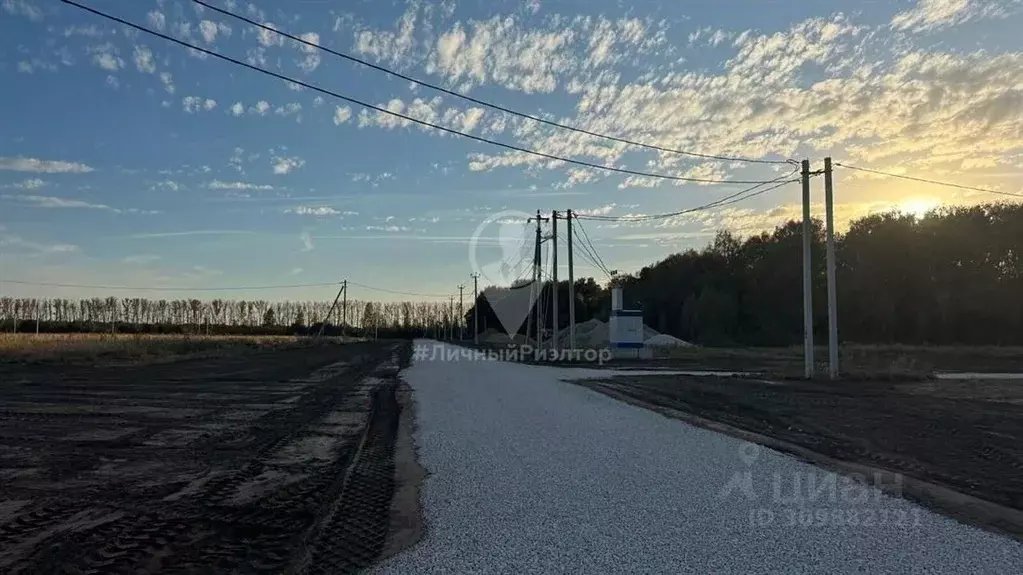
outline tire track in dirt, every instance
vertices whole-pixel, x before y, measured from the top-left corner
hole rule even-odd
[[[49,403],[61,398],[61,383],[32,382],[30,374],[14,387],[19,406],[9,411],[38,424],[28,432],[44,447],[49,437],[55,447],[32,462],[9,442],[26,433],[0,426],[0,461],[6,474],[40,464],[38,478],[13,481],[11,494],[32,495],[35,502],[7,513],[0,525],[0,554],[5,572],[142,573],[161,571],[292,572],[300,559],[312,558],[327,565],[369,565],[379,553],[387,536],[389,503],[393,488],[393,446],[399,408],[394,395],[399,367],[411,356],[406,344],[369,344],[335,347],[329,362],[325,353],[298,363],[314,370],[312,376],[288,379],[279,365],[270,370],[277,380],[254,380],[251,391],[231,380],[229,394],[219,393],[216,379],[208,377],[182,395],[159,394],[160,387],[178,393],[173,363],[162,366],[163,375],[138,386],[137,374],[124,378],[121,403],[157,404],[120,420],[122,427],[140,427],[129,435],[98,431],[97,441],[74,441],[80,428],[74,415],[86,411],[89,422],[106,421],[94,411],[75,407],[90,404],[85,384],[67,396],[67,412],[32,414],[33,397]],[[205,416],[170,418],[158,410],[205,406]],[[201,370],[202,362],[193,362],[185,372]],[[248,409],[253,416],[231,417]],[[89,457],[101,454],[107,463]],[[360,440],[364,451],[355,456]],[[73,456],[77,448],[87,456]]]

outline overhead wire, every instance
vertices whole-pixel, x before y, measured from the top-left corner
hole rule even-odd
[[[581,221],[577,221],[577,226],[581,232],[584,242],[580,244],[584,254],[588,254],[588,256],[598,269],[611,278],[613,275],[597,252],[596,248],[594,245]]]
[[[7,283],[40,287],[52,287],[86,289],[122,290],[131,291],[171,291],[190,292],[213,291],[240,291],[301,288],[339,286],[342,282],[302,284],[249,286],[238,286],[230,287],[224,286],[199,288],[195,287],[151,286],[120,286],[72,284],[15,280],[4,278],[0,283]]]
[[[591,220],[617,222],[638,222],[669,218],[732,204],[767,193],[790,183],[798,182],[798,179],[785,179],[793,175],[796,170],[769,181],[762,182],[733,194],[724,197],[709,203],[673,212],[649,215],[629,216],[579,215],[575,218],[582,220]],[[763,185],[768,187],[758,191]]]
[[[1007,196],[1023,198],[1023,194],[1010,192],[1006,192],[971,186],[929,179],[911,176],[896,174],[879,170],[864,168],[841,163],[835,162],[835,166],[846,168],[846,169],[901,179],[931,184],[955,188]]]
[[[419,79],[407,75],[392,69],[378,65],[352,55],[335,50],[297,36],[231,11],[217,7],[203,0],[191,0],[196,3],[222,15],[227,16],[304,45],[387,74],[454,97],[512,115],[561,129],[629,145],[664,152],[706,159],[748,163],[773,164],[790,164],[793,160],[771,160],[702,153],[670,148],[600,133],[546,119],[483,100]]]
[[[59,0],[63,3],[83,10],[100,17],[213,57],[332,97],[359,106],[447,133],[517,152],[597,170],[636,176],[684,182],[712,184],[754,184],[771,183],[760,180],[726,180],[669,175],[601,165],[538,151],[474,135],[413,117],[381,107],[278,73],[196,45],[71,0]]]
[[[347,280],[349,285],[352,285],[373,291],[388,293],[399,295],[404,295],[420,297],[443,298],[448,298],[453,296],[455,294],[432,294],[412,292],[408,292],[393,290],[366,285],[349,280]]]

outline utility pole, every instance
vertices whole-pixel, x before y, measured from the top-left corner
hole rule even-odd
[[[479,334],[478,313],[479,309],[478,286],[479,273],[474,273],[470,275],[474,281],[474,305],[473,303],[474,317],[473,329],[474,335],[474,344],[479,345]]]
[[[541,228],[542,223],[550,219],[542,217],[540,210],[537,210],[535,221],[536,221],[535,243],[533,272],[533,287],[537,290],[536,297],[531,298],[534,303],[534,313],[530,317],[530,323],[532,323],[532,319],[535,315],[536,335],[535,343],[538,350],[542,345],[541,310],[540,302],[542,297],[543,279],[542,277],[541,258],[542,233]],[[530,327],[527,323],[527,338],[530,332]],[[535,220],[531,217],[527,223]]]
[[[343,299],[342,312],[342,323],[341,321],[342,329],[342,339],[345,335],[347,323],[347,280],[345,279],[342,284]]]
[[[558,211],[552,211],[552,233],[551,237],[552,247],[552,285],[552,328],[551,349],[556,352],[558,347],[558,334],[559,330],[558,311],[558,260],[557,229]]]
[[[320,327],[317,334],[316,338],[322,336],[325,326],[334,310],[337,304],[338,300],[346,290],[346,279],[342,284],[342,285],[332,304],[330,308],[323,319],[320,323]]]
[[[463,303],[463,295],[464,285],[460,284],[458,287],[459,291],[459,309],[457,321],[458,322],[459,332],[460,335],[459,340],[464,340],[463,323],[464,312]]]
[[[454,295],[449,296],[448,325],[448,341],[453,341],[453,315],[454,311],[453,304]]]
[[[567,233],[568,259],[569,302],[569,347],[572,351],[576,349],[575,340],[575,297],[574,274],[573,247],[573,238],[572,225],[573,213],[570,209],[566,211]]]
[[[833,380],[838,378],[839,370],[838,335],[837,302],[836,263],[834,232],[834,209],[833,194],[832,161],[831,157],[825,157],[824,162],[825,195],[826,215],[826,256],[829,340],[829,377]]]
[[[813,326],[812,291],[811,231],[810,208],[810,165],[809,160],[802,160],[802,197],[803,219],[802,227],[803,275],[804,339],[804,366],[806,379],[812,379],[814,375],[814,349]]]

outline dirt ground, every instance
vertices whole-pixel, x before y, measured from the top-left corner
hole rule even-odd
[[[711,377],[653,376],[577,382],[618,398],[778,449],[844,472],[861,472],[869,478],[878,470],[891,482],[897,473],[902,476],[901,494],[966,522],[1023,539],[1023,381],[936,381],[902,382],[846,381],[835,383]]]
[[[396,395],[398,370],[410,361],[410,348],[406,342],[368,342],[271,350],[132,367],[75,367],[48,365],[0,365],[0,572],[122,573],[171,572],[274,572],[343,573],[370,565],[387,548],[395,486],[395,452],[401,408]]]
[[[1023,372],[1023,348],[1006,346],[934,346],[841,344],[839,361],[841,372],[847,378],[880,379],[925,378],[936,372]],[[771,348],[732,348],[698,347],[654,350],[655,356],[649,359],[614,359],[599,366],[589,362],[574,362],[552,361],[544,358],[534,363],[546,365],[622,368],[743,371],[759,373],[780,378],[802,378],[804,374],[804,357],[802,347]],[[818,377],[826,378],[828,371],[828,346],[817,344],[815,348],[815,369]],[[504,350],[515,349],[512,345],[490,344],[475,345],[470,341],[456,343],[470,348]]]

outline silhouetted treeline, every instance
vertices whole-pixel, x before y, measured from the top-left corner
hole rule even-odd
[[[439,337],[457,318],[457,309],[448,302],[377,302],[348,300],[346,305],[339,303],[329,315],[332,301],[272,302],[261,300],[226,300],[119,298],[53,299],[0,297],[0,331],[36,332],[50,333],[105,332],[128,333],[246,335],[281,335],[317,333],[321,323],[326,323],[324,334],[375,335],[382,337]]]
[[[895,212],[867,216],[852,223],[849,230],[836,239],[840,340],[862,343],[965,344],[1023,344],[1023,204],[989,204],[971,207],[945,207],[919,218]],[[743,238],[721,231],[706,248],[675,254],[634,274],[615,278],[622,287],[626,307],[643,310],[645,323],[660,332],[707,345],[788,345],[802,342],[802,225],[794,220],[768,233]],[[823,223],[815,220],[812,235],[813,280],[816,340],[827,341],[826,275]],[[577,322],[594,317],[607,321],[610,304],[609,292],[588,279],[577,281]],[[561,282],[558,327],[568,326],[568,282]],[[499,327],[486,301],[480,301],[481,326]],[[551,314],[547,308],[545,323],[550,326]],[[549,300],[549,283],[543,296]],[[472,322],[471,308],[466,321]]]

